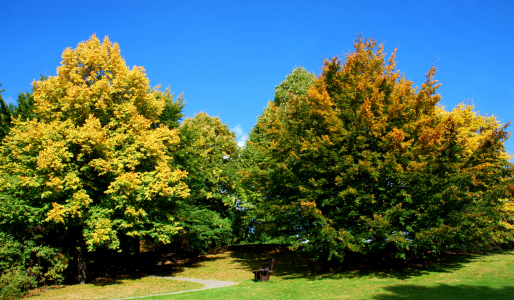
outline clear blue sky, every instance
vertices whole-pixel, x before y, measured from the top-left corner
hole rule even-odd
[[[0,81],[5,89],[2,97],[13,104],[19,92],[31,89],[31,82],[41,74],[55,75],[63,50],[68,47],[75,48],[80,41],[87,40],[94,32],[101,40],[107,34],[112,41],[119,43],[122,55],[130,66],[144,66],[152,85],[170,86],[177,95],[183,92],[186,102],[185,112],[189,117],[201,111],[217,117],[238,133],[239,140],[250,131],[263,109],[273,97],[275,87],[298,65],[319,74],[324,59],[349,52],[358,33],[385,43],[386,53],[397,47],[398,68],[417,85],[421,85],[425,74],[433,63],[440,69],[436,77],[443,84],[439,91],[444,105],[450,109],[463,100],[471,101],[482,114],[495,115],[504,123],[512,120],[514,115],[514,1],[429,1],[200,1],[3,1],[0,10]],[[508,153],[514,154],[514,137],[507,144]]]

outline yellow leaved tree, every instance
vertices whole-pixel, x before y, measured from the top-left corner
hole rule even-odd
[[[0,148],[0,189],[3,194],[12,196],[13,206],[26,211],[28,216],[25,221],[35,226],[55,244],[68,251],[77,260],[80,282],[86,281],[85,256],[87,251],[94,251],[99,247],[120,249],[120,240],[136,240],[150,238],[157,242],[168,243],[180,229],[173,215],[177,202],[189,195],[189,189],[183,181],[187,173],[174,168],[168,149],[179,142],[178,131],[159,124],[159,118],[166,104],[165,99],[156,95],[159,91],[151,89],[143,67],[128,68],[121,56],[118,44],[110,42],[107,36],[102,43],[94,34],[89,40],[80,43],[76,49],[66,49],[62,55],[62,64],[58,67],[56,76],[33,83],[33,94],[36,112],[40,120],[15,121],[14,126]]]

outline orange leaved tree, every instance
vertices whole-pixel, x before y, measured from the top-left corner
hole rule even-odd
[[[294,240],[293,248],[305,250],[319,260],[342,259],[348,251],[363,253],[392,252],[401,258],[411,253],[484,246],[504,242],[512,237],[509,210],[512,206],[513,166],[503,144],[510,134],[494,117],[484,117],[473,111],[473,107],[461,105],[450,111],[438,105],[441,98],[436,92],[439,85],[434,79],[435,67],[430,69],[421,88],[416,87],[395,69],[395,51],[387,60],[381,44],[358,37],[354,51],[347,54],[343,60],[337,57],[325,60],[322,74],[317,77],[305,96],[291,95],[287,101],[271,102],[259,118],[243,154],[250,162],[243,174],[244,182],[249,191],[248,206],[254,207],[252,215],[257,231]]]

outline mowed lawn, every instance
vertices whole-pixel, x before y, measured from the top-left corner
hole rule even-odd
[[[71,299],[75,300],[84,299],[113,299],[129,297],[134,297],[147,295],[202,288],[202,284],[192,282],[178,281],[152,277],[145,277],[141,278],[130,278],[104,281],[100,281],[93,283],[71,285],[54,288],[46,291],[36,296],[30,297],[30,299],[43,299],[47,300],[54,299]]]
[[[379,299],[387,300],[402,299],[502,299],[514,300],[514,252],[510,251],[473,254],[449,254],[436,259],[413,261],[405,263],[379,258],[371,262],[360,261],[355,257],[349,265],[333,269],[329,266],[323,270],[314,268],[309,260],[291,252],[284,246],[264,245],[260,246],[233,246],[224,251],[207,255],[191,264],[176,268],[171,271],[161,271],[157,275],[236,281],[238,285],[229,287],[162,296],[146,297],[142,299]],[[175,287],[164,287],[165,281],[154,281],[146,287],[144,283],[137,290],[122,282],[112,285],[106,285],[118,291],[117,297],[98,295],[99,299],[117,298],[130,294],[138,296],[198,288],[179,281]],[[254,282],[251,270],[257,269],[262,261],[271,257],[276,258],[275,273],[268,282]],[[71,286],[53,292],[52,297],[40,296],[47,299],[59,297],[65,300],[67,294],[66,289],[81,286]],[[90,291],[89,296],[81,299],[97,298]],[[78,299],[79,290],[72,293]],[[137,280],[148,280],[144,278]]]

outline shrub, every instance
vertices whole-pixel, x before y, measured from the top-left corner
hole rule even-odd
[[[52,247],[42,245],[38,246],[35,241],[29,240],[22,242],[16,240],[11,236],[4,233],[0,232],[0,299],[9,299],[27,294],[29,290],[42,285],[62,283],[63,278],[62,273],[67,266],[67,260]]]

